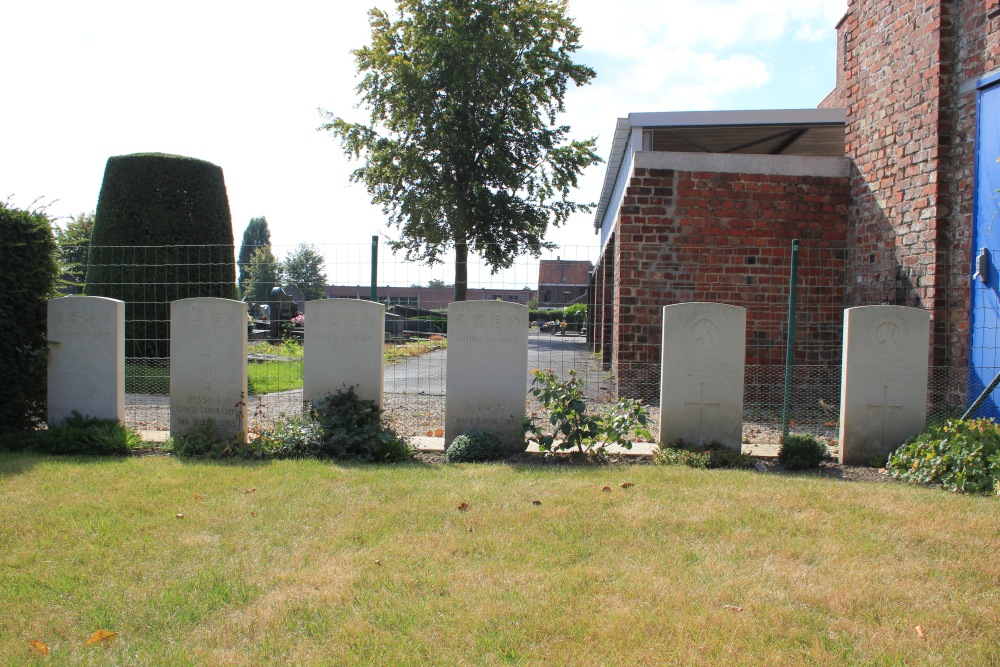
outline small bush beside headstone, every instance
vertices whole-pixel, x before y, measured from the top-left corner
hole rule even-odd
[[[74,412],[57,426],[51,426],[45,429],[0,435],[0,451],[23,451],[55,455],[76,455],[121,456],[130,454],[134,448],[142,444],[138,433],[116,420],[91,418]]]
[[[1000,494],[1000,425],[991,419],[977,419],[965,420],[957,419],[930,426],[917,436],[910,439],[888,457],[887,473],[893,478],[913,483],[940,485],[953,492]]]
[[[507,449],[498,435],[490,431],[479,429],[472,429],[456,437],[448,447],[445,454],[448,461],[452,463],[467,462],[477,462],[494,461],[502,459],[508,454]]]
[[[212,435],[211,426],[197,426],[183,436],[172,441],[175,455],[212,458],[273,459],[306,458],[348,460],[379,463],[404,461],[412,458],[412,451],[407,440],[386,425],[381,408],[374,401],[360,398],[350,386],[313,403],[308,415],[285,417],[276,421],[245,444],[234,441],[220,441]]]
[[[537,443],[540,451],[546,453],[575,450],[579,453],[594,457],[602,457],[609,445],[617,445],[627,450],[632,448],[631,437],[652,438],[646,427],[647,416],[641,402],[635,399],[621,399],[606,412],[600,415],[588,414],[584,392],[584,381],[578,377],[575,370],[570,370],[568,380],[561,380],[550,370],[534,369],[532,373],[532,393],[549,412],[550,432],[539,426],[529,417],[524,420],[523,429],[529,442]]]
[[[653,455],[653,463],[659,465],[685,465],[693,468],[712,469],[724,468],[745,469],[752,468],[757,460],[753,457],[742,453],[720,443],[714,442],[701,446],[679,441],[669,445],[660,445]]]
[[[828,457],[828,448],[813,434],[792,434],[784,438],[778,454],[778,462],[786,469],[791,471],[798,470],[806,470],[819,467],[821,462]]]

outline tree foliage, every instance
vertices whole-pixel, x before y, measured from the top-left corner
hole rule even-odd
[[[169,303],[175,300],[193,297],[234,298],[236,283],[233,235],[229,205],[222,169],[211,162],[180,156],[151,153],[109,157],[98,201],[88,262],[86,294],[120,299],[126,302],[126,354],[130,357],[169,357]]]
[[[9,207],[6,201],[0,200],[0,282],[4,287],[3,297],[0,301],[0,320],[6,324],[0,332],[0,357],[6,375],[0,397],[0,434],[33,427],[44,420],[46,404],[47,344],[47,300],[54,295],[58,271],[57,250],[49,220],[42,210],[27,211]]]
[[[566,14],[567,0],[397,0],[398,18],[393,21],[383,10],[370,10],[371,44],[353,51],[362,78],[357,90],[370,115],[370,124],[351,123],[326,111],[324,128],[340,139],[346,153],[364,163],[352,173],[401,232],[392,249],[404,250],[407,258],[436,264],[443,254],[454,247],[456,300],[464,300],[467,284],[467,260],[470,247],[495,271],[510,266],[521,253],[537,255],[549,245],[543,240],[549,225],[560,226],[572,213],[590,209],[568,199],[583,169],[601,161],[594,152],[595,140],[568,141],[569,127],[556,123],[568,84],[585,85],[595,76],[592,69],[572,61],[572,54],[579,49],[580,31]]]
[[[281,267],[279,261],[275,258],[269,245],[265,245],[257,248],[248,263],[246,278],[243,285],[242,296],[249,301],[259,303],[268,301],[271,289],[281,282]]]
[[[69,275],[73,283],[82,291],[86,273],[91,239],[95,222],[95,216],[93,212],[89,213],[81,213],[76,216],[71,216],[68,222],[63,227],[55,226],[53,231],[58,250],[60,268],[63,273]]]
[[[270,250],[271,244],[271,237],[269,228],[265,217],[256,217],[251,219],[244,231],[237,263],[239,272],[238,283],[240,294],[246,294],[246,282],[251,259],[258,248],[266,247]]]
[[[299,244],[286,258],[282,265],[283,280],[287,284],[294,284],[302,291],[307,300],[321,299],[326,295],[327,277],[323,269],[325,261],[323,257],[316,248],[308,244]]]

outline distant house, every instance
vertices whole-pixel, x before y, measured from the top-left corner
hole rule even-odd
[[[575,303],[585,303],[590,276],[594,265],[589,261],[565,260],[558,258],[554,260],[541,260],[539,265],[538,292],[537,302],[540,307],[553,306],[562,306]]]
[[[454,287],[403,287],[381,286],[376,289],[378,302],[391,306],[397,305],[410,306],[421,309],[432,310],[445,309],[454,299]],[[516,290],[512,289],[474,288],[470,287],[467,292],[467,300],[499,300],[527,305],[528,301],[534,296],[534,292],[529,289]],[[326,292],[327,298],[370,299],[370,287],[366,285],[354,286],[328,286]]]

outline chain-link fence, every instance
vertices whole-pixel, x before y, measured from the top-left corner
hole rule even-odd
[[[793,260],[791,244],[692,248],[654,248],[638,253],[621,253],[612,237],[606,247],[563,246],[537,258],[518,258],[510,268],[494,273],[474,260],[469,266],[468,298],[518,302],[530,307],[529,368],[550,368],[562,378],[573,368],[586,380],[588,398],[597,405],[623,397],[642,398],[655,419],[658,405],[662,306],[702,300],[747,308],[744,439],[747,444],[777,443],[785,407],[794,429],[836,438],[839,410],[844,306],[886,304],[924,307],[933,313],[927,417],[933,419],[960,414],[986,381],[969,379],[971,302],[987,310],[992,292],[973,300],[968,273],[969,252],[936,258],[934,266],[868,261],[846,247],[799,247],[795,307],[789,311]],[[427,265],[404,261],[380,247],[372,285],[372,246],[371,245],[307,246],[322,260],[315,275],[287,275],[281,279],[256,269],[231,291],[235,299],[248,294],[249,385],[251,429],[301,409],[303,323],[295,319],[318,285],[324,298],[373,298],[387,304],[385,390],[385,409],[404,433],[423,435],[443,429],[447,349],[446,307],[453,294],[453,264]],[[126,366],[127,419],[130,426],[163,431],[169,422],[169,311],[165,299],[200,295],[202,269],[234,256],[233,249],[174,248],[93,248],[91,257],[117,268],[122,281],[87,286],[89,293],[126,298],[127,331],[143,338],[143,345],[130,346]],[[786,404],[786,364],[790,323],[794,324],[794,344]],[[996,374],[996,362],[980,363],[977,377]],[[271,247],[278,261],[303,248]],[[976,281],[975,290],[990,290]],[[166,261],[171,271],[156,267]],[[540,409],[529,400],[529,411]]]

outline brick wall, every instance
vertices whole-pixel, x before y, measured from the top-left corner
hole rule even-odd
[[[620,209],[614,250],[615,298],[613,303],[612,362],[620,394],[654,400],[658,393],[662,306],[681,302],[712,301],[748,307],[747,365],[783,364],[790,245],[796,237],[812,254],[812,264],[805,263],[800,272],[800,313],[798,363],[814,364],[839,363],[838,337],[840,328],[844,278],[842,270],[849,191],[847,177],[777,175],[635,168]]]
[[[839,33],[849,36],[847,81],[837,87],[846,92],[847,128],[847,154],[854,164],[848,236],[847,305],[883,303],[921,307],[932,312],[931,365],[950,378],[941,400],[964,402],[964,371],[968,362],[969,310],[968,274],[971,258],[976,99],[975,80],[1000,64],[1000,20],[987,18],[990,3],[962,0],[895,3],[888,0],[851,0]]]
[[[936,248],[939,231],[939,184],[937,176],[941,150],[941,0],[900,4],[887,0],[852,0],[842,28],[849,40],[846,154],[855,162],[851,180],[852,200],[849,216],[847,305],[882,303],[933,308],[937,266]]]
[[[846,108],[849,94],[848,75],[848,68],[850,64],[850,46],[847,42],[849,34],[846,28],[847,16],[846,14],[836,26],[837,36],[836,59],[836,82],[835,87],[818,106],[818,108]]]

